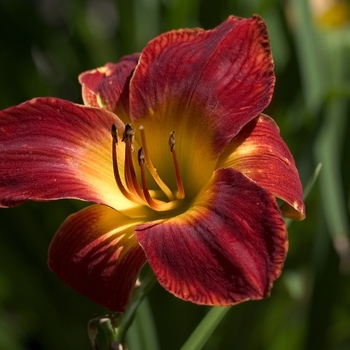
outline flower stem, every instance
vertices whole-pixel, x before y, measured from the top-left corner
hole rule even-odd
[[[116,341],[123,343],[125,342],[125,338],[127,331],[131,325],[135,317],[137,309],[143,300],[148,294],[157,281],[151,269],[150,268],[147,272],[146,276],[142,279],[141,284],[136,290],[125,312],[120,318],[118,326]]]
[[[191,335],[187,340],[180,350],[200,350],[209,338],[225,315],[231,309],[228,307],[212,307]]]

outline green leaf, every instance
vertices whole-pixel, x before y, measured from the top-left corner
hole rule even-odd
[[[318,164],[315,169],[313,174],[310,179],[304,190],[303,197],[304,201],[308,197],[316,182],[317,178],[318,178],[321,171],[322,165],[322,163],[318,163]],[[289,227],[293,221],[292,219],[285,219],[287,227]]]
[[[318,164],[315,169],[313,174],[309,181],[304,190],[303,199],[306,200],[314,186],[322,168],[322,163],[318,163]]]

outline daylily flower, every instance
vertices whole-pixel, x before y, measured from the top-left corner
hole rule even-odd
[[[261,113],[271,100],[275,80],[267,30],[263,20],[258,15],[246,20],[232,16],[213,30],[192,29],[170,31],[150,41],[141,53],[123,57],[118,64],[109,63],[102,67],[80,75],[85,106],[54,98],[39,98],[2,111],[0,117],[0,206],[6,207],[16,206],[28,200],[45,201],[63,198],[73,198],[95,203],[66,219],[53,238],[49,251],[49,266],[63,281],[82,294],[114,311],[124,311],[141,269],[148,260],[161,286],[176,296],[198,304],[217,305],[231,305],[250,299],[260,299],[269,295],[273,283],[279,276],[286,256],[288,244],[286,227],[282,215],[299,220],[305,216],[301,185],[292,155],[279,134],[279,129],[271,118]],[[279,209],[276,198],[284,203]]]

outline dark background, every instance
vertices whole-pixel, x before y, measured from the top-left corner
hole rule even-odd
[[[348,3],[338,5],[322,16],[314,8],[311,12],[306,1],[252,0],[77,0],[0,0],[0,109],[6,108],[37,96],[54,96],[82,103],[78,74],[109,62],[115,62],[123,55],[142,50],[147,41],[164,31],[177,28],[199,26],[208,29],[218,25],[230,14],[247,17],[257,12],[266,20],[270,34],[277,79],[274,100],[265,112],[275,118],[281,129],[281,133],[295,157],[303,184],[307,184],[319,162],[323,163],[321,174],[306,202],[307,220],[291,224],[289,229],[290,249],[283,274],[275,284],[270,298],[257,302],[247,302],[232,308],[203,349],[247,349],[260,350],[330,349],[343,350],[350,349],[350,264],[348,240],[349,234],[349,105],[350,90],[349,71],[350,35]],[[83,207],[82,203],[67,200],[48,203],[26,203],[17,208],[0,210],[0,349],[12,350],[27,349],[90,349],[86,324],[93,314],[103,314],[108,312],[66,287],[46,266],[48,245],[55,231],[68,215]],[[161,350],[178,350],[209,309],[176,299],[157,285],[152,291],[149,298]]]

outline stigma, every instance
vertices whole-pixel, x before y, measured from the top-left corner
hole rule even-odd
[[[175,150],[175,131],[170,132],[168,144],[169,146],[174,168],[174,174],[176,181],[177,189],[173,191],[163,182],[153,164],[148,151],[145,132],[143,126],[139,127],[141,139],[141,146],[137,152],[137,156],[140,178],[140,184],[137,177],[132,155],[134,151],[134,142],[135,132],[130,124],[126,124],[121,141],[125,143],[124,164],[124,169],[123,174],[120,173],[118,164],[117,149],[119,143],[117,126],[113,124],[111,129],[112,139],[112,155],[114,176],[117,185],[122,194],[128,199],[139,204],[147,206],[156,211],[166,211],[174,209],[179,206],[181,200],[185,198],[185,193]],[[163,201],[153,197],[151,193],[156,191],[150,191],[147,184],[146,175],[146,170],[150,173],[156,183],[167,199],[167,201]]]

